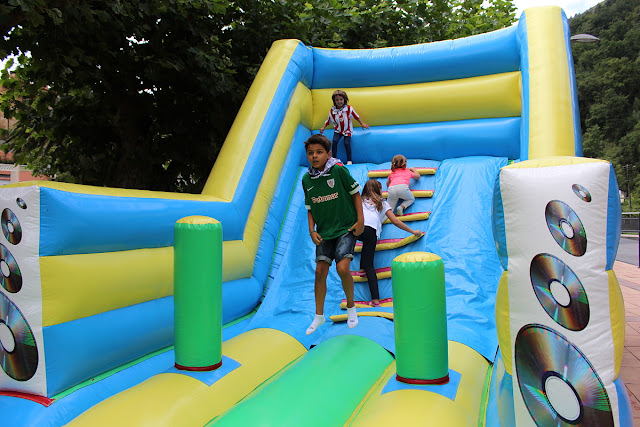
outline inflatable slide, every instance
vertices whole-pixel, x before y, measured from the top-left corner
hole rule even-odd
[[[94,187],[42,181],[5,186],[0,189],[1,228],[0,245],[0,423],[4,426],[300,426],[387,425],[489,426],[632,425],[629,400],[619,375],[624,339],[624,306],[613,268],[620,232],[618,189],[612,166],[605,161],[583,158],[568,23],[558,7],[529,8],[514,27],[452,41],[370,50],[334,50],[309,47],[296,40],[275,41],[256,77],[200,196]],[[301,180],[308,167],[303,142],[322,127],[335,89],[344,89],[369,129],[355,128],[352,142],[354,164],[346,167],[361,185],[372,175],[383,183],[393,155],[404,154],[411,165],[427,172],[411,184],[419,196],[402,218],[426,233],[421,238],[404,240],[409,233],[385,224],[375,265],[380,274],[381,307],[370,307],[367,281],[358,275],[359,252],[352,263],[360,324],[351,330],[345,325],[340,279],[331,267],[325,313],[331,319],[311,335],[304,334],[314,315],[314,246],[309,237]],[[185,369],[176,361],[180,320],[174,314],[174,235],[185,218],[209,218],[221,232],[221,260],[200,259],[202,270],[213,268],[220,277],[219,313],[202,313],[202,324],[220,324],[221,354],[209,370]],[[401,302],[394,266],[407,255],[440,260],[444,266],[443,295],[446,301],[441,326],[417,324],[399,341],[399,319],[429,310],[434,283],[419,274],[404,284]],[[444,364],[446,380],[436,384],[411,383],[398,378],[407,349],[420,361],[437,359]],[[424,346],[413,333],[444,338],[443,347]],[[205,349],[212,336],[197,333],[190,343]],[[334,157],[345,159],[342,144]]]

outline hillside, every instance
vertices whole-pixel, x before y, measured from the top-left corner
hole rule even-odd
[[[613,162],[621,191],[631,190],[633,206],[630,210],[627,199],[622,210],[640,211],[640,27],[640,0],[607,0],[569,20],[571,34],[591,34],[601,39],[596,43],[573,43],[572,48],[574,58],[585,156],[606,159]]]

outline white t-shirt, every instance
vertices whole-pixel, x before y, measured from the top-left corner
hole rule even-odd
[[[391,209],[389,203],[385,200],[382,201],[382,211],[378,212],[374,204],[365,198],[363,201],[363,207],[364,225],[374,228],[376,231],[377,238],[379,239],[381,234],[382,222],[384,222],[387,217],[386,212]]]

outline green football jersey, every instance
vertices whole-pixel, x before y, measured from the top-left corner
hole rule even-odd
[[[322,175],[312,177],[308,172],[303,176],[302,182],[305,198],[305,208],[310,210],[316,223],[316,230],[323,239],[327,240],[336,238],[346,233],[357,221],[357,215],[352,196],[360,190],[360,186],[352,177],[346,167],[339,165],[335,165]]]

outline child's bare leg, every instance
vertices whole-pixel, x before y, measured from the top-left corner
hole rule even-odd
[[[305,334],[309,335],[317,330],[318,327],[325,323],[324,310],[324,304],[327,290],[326,285],[326,280],[329,269],[329,264],[320,260],[316,265],[314,291],[315,295],[316,314],[312,323],[307,330]]]
[[[328,275],[330,265],[327,263],[322,261],[318,261],[316,266],[315,277],[315,283],[314,288],[315,292],[315,296],[316,314],[322,315],[324,312],[324,304],[326,296],[327,288],[326,283],[326,279]]]
[[[341,280],[347,301],[347,311],[348,317],[347,324],[350,329],[354,327],[359,323],[354,301],[354,284],[350,269],[350,265],[351,259],[347,257],[341,260],[336,264],[336,268]]]
[[[354,284],[353,279],[351,275],[350,269],[350,265],[351,259],[346,257],[336,263],[336,268],[337,272],[341,279],[342,284],[345,294],[347,302],[347,308],[354,306]]]

